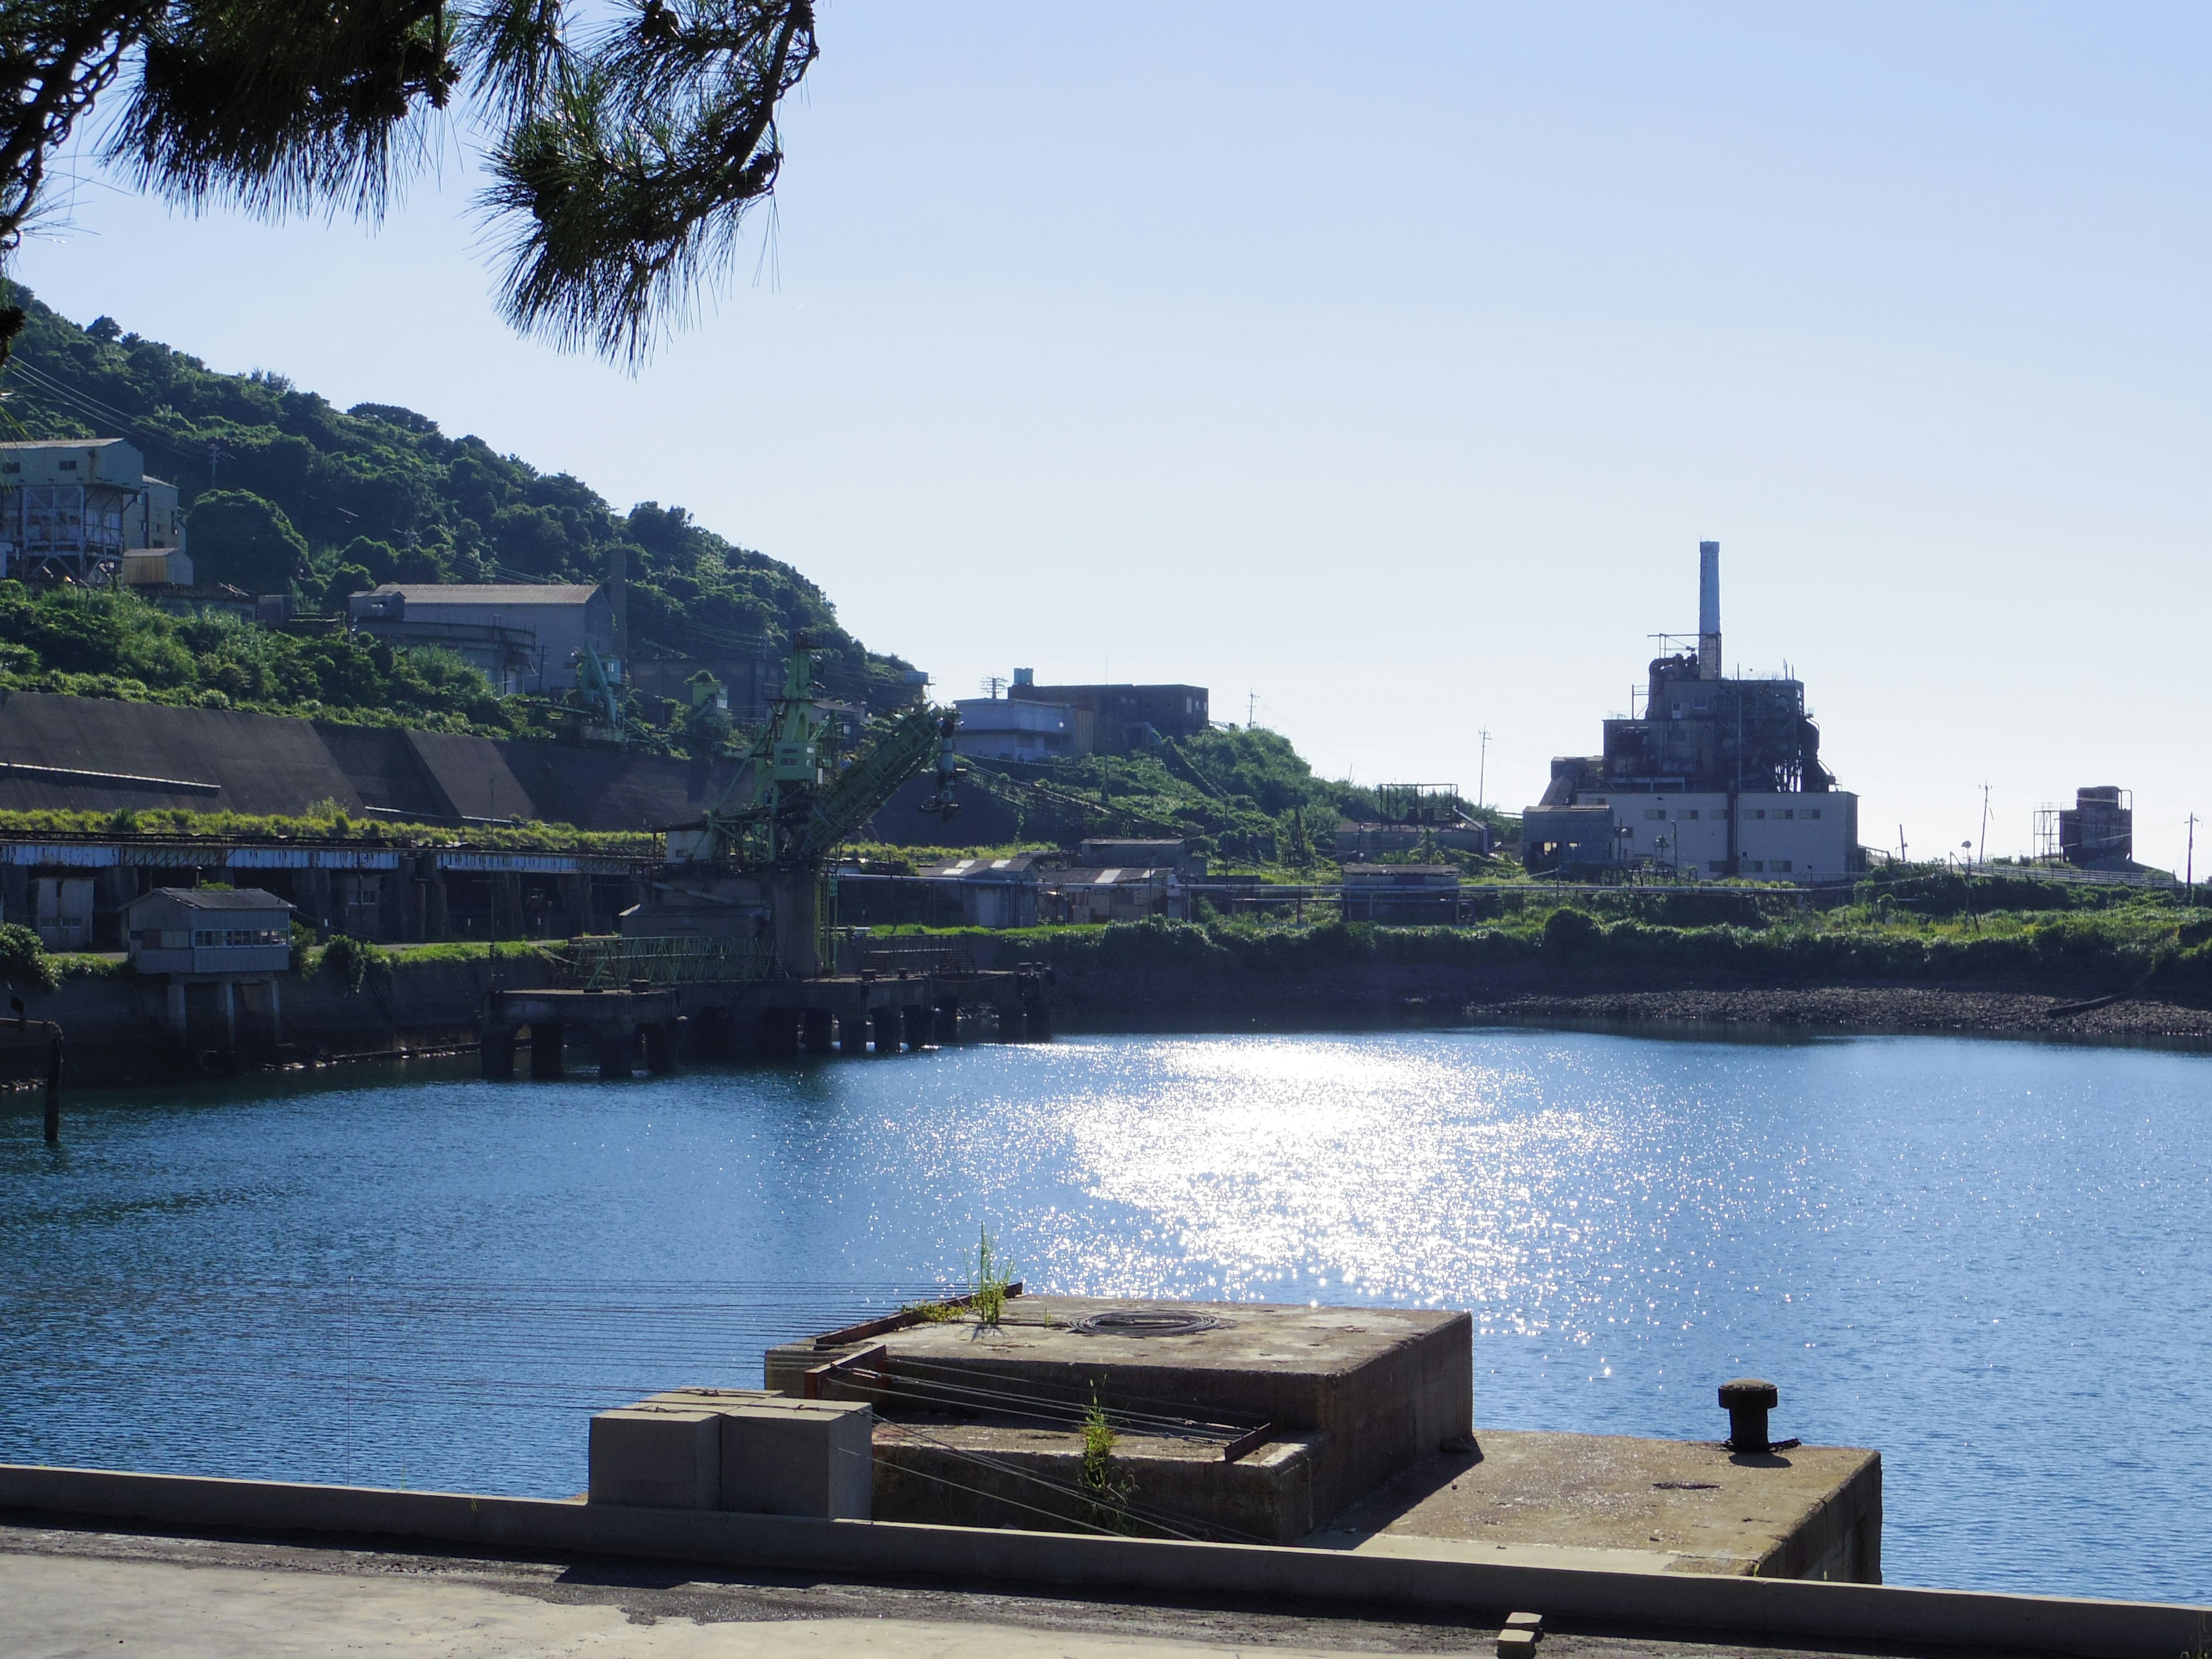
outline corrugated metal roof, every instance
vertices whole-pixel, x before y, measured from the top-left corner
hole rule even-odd
[[[267,891],[256,889],[190,889],[157,888],[131,901],[132,906],[155,897],[167,898],[191,908],[209,910],[246,911],[289,910],[294,907]]]
[[[456,585],[388,583],[372,589],[372,595],[398,594],[410,607],[423,605],[519,606],[570,605],[584,604],[599,591],[596,585],[574,584]]]

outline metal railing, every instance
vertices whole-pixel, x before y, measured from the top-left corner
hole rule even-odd
[[[655,988],[680,985],[759,981],[777,978],[780,969],[775,952],[766,945],[749,940],[690,937],[625,939],[587,938],[572,941],[563,957],[563,978],[571,988],[590,990],[622,989],[641,981]]]
[[[967,946],[947,944],[876,945],[855,939],[850,950],[851,971],[892,977],[902,973],[917,976],[967,976],[976,972],[972,951]]]

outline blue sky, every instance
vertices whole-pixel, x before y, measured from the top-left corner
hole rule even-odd
[[[2027,847],[2034,806],[2100,781],[2136,790],[2142,855],[2179,863],[2185,815],[2212,803],[2205,750],[2208,138],[2212,21],[2182,7],[1438,7],[905,5],[837,0],[823,9],[823,55],[787,120],[784,185],[729,279],[636,377],[511,337],[494,316],[465,131],[382,229],[172,215],[85,170],[67,220],[25,246],[19,274],[80,321],[102,313],[229,369],[276,369],[338,401],[400,402],[629,502],[667,501],[821,580],[857,634],[929,667],[947,696],[1020,664],[1047,678],[1166,678],[1208,684],[1220,718],[1256,710],[1332,774],[1474,784],[1488,728],[1487,797],[1516,807],[1541,790],[1551,754],[1589,751],[1651,653],[1649,634],[1694,627],[1697,541],[1722,541],[1728,656],[1748,671],[1797,671],[1869,838],[1929,853],[1978,834],[1987,782],[1992,853]]]

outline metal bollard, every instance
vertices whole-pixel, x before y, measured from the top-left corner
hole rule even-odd
[[[1732,1427],[1728,1449],[1741,1454],[1764,1455],[1773,1449],[1768,1437],[1768,1412],[1778,1404],[1778,1391],[1775,1385],[1759,1379],[1741,1378],[1723,1383],[1718,1389],[1719,1404],[1729,1412]]]

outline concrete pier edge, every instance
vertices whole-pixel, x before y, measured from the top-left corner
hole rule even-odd
[[[1642,1574],[1436,1560],[1282,1547],[1195,1543],[872,1522],[811,1520],[710,1511],[634,1509],[562,1501],[0,1464],[0,1512],[143,1522],[173,1528],[370,1537],[486,1547],[676,1559],[736,1567],[938,1577],[1076,1589],[1352,1601],[1468,1610],[1534,1609],[1553,1617],[1844,1641],[2010,1647],[2122,1659],[2196,1651],[2212,1625],[2212,1607],[1723,1576]]]

